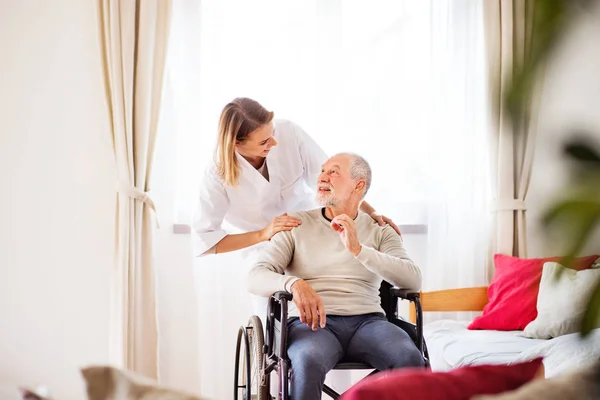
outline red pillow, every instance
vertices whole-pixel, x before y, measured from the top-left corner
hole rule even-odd
[[[537,300],[542,272],[544,263],[550,261],[559,262],[561,257],[538,258],[524,259],[500,254],[496,254],[494,258],[495,272],[494,278],[488,288],[488,304],[484,307],[482,315],[475,318],[467,329],[500,330],[504,331],[513,330],[522,330],[537,317]],[[576,259],[572,268],[580,270],[589,268],[599,256],[593,255]]]
[[[440,399],[449,400],[467,400],[476,395],[493,394],[515,390],[524,384],[532,380],[542,365],[542,358],[538,358],[531,361],[509,365],[485,365],[461,367],[447,372],[433,372],[429,370],[413,368],[382,372],[360,381],[341,396],[341,400],[397,400],[401,399],[420,400]]]

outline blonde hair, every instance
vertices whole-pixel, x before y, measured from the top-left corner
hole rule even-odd
[[[215,161],[218,175],[227,185],[236,186],[239,179],[240,169],[235,153],[235,147],[237,142],[242,142],[248,138],[248,135],[257,129],[273,120],[274,113],[265,109],[263,106],[254,100],[247,98],[236,98],[225,106],[221,114],[219,123],[218,134],[219,135],[215,152]]]

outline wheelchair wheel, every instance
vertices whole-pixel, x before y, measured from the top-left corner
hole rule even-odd
[[[264,376],[264,369],[265,355],[263,351],[264,343],[264,337],[261,320],[256,316],[251,316],[246,327],[241,327],[238,332],[235,360],[234,391],[234,400],[270,400],[268,376]]]

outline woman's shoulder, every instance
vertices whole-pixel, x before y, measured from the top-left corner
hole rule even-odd
[[[293,131],[294,127],[298,125],[294,123],[294,122],[288,119],[280,118],[274,118],[273,121],[274,126],[275,130],[280,129],[287,132]]]
[[[305,140],[306,132],[296,123],[290,120],[286,119],[274,119],[273,124],[274,122],[275,137],[277,141],[287,148],[297,148],[301,142]]]
[[[217,167],[214,162],[212,162],[206,165],[205,165],[202,171],[201,175],[201,179],[203,182],[220,185],[224,185],[224,181],[220,175]]]
[[[279,133],[280,138],[297,138],[299,130],[300,132],[302,129],[298,124],[288,119],[283,119],[277,118],[273,120],[273,121],[276,138]]]

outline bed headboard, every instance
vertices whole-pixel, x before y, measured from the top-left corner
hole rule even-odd
[[[484,307],[488,302],[488,286],[479,286],[481,287],[462,288],[425,292],[421,292],[420,299],[423,312],[442,311],[482,311]],[[416,311],[413,303],[411,303],[409,317],[412,323],[416,323]]]

